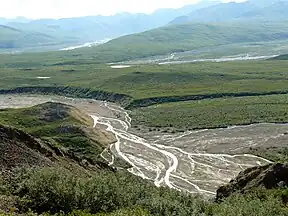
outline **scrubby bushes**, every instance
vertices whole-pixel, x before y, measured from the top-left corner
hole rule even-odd
[[[233,195],[220,203],[216,203],[212,201],[206,201],[200,197],[196,197],[165,188],[157,188],[151,183],[129,174],[125,172],[99,172],[90,178],[86,177],[82,177],[73,173],[60,169],[44,168],[46,169],[31,170],[27,172],[20,172],[16,175],[2,181],[2,185],[0,193],[8,200],[13,196],[12,202],[20,212],[27,212],[31,211],[48,215],[55,214],[62,216],[67,214],[71,216],[89,216],[93,214],[97,216],[112,216],[153,215],[168,216],[173,215],[186,216],[204,216],[208,215],[225,216],[233,215],[246,216],[255,215],[259,216],[270,215],[284,216],[288,215],[288,208],[287,204],[288,196],[288,189],[285,188],[272,190],[260,189],[246,195],[240,194]]]
[[[233,215],[234,216],[249,216],[253,215],[258,216],[288,216],[288,208],[287,203],[284,202],[284,198],[288,196],[288,189],[281,188],[283,189],[268,190],[264,189],[257,189],[254,191],[245,195],[241,194],[235,194],[228,198],[222,203],[215,203],[209,206],[209,210],[205,211],[208,215],[227,216]]]
[[[157,188],[151,183],[129,174],[125,172],[119,172],[115,173],[109,172],[101,172],[91,178],[76,177],[73,173],[66,171],[55,169],[42,169],[30,172],[29,174],[21,175],[9,181],[9,186],[12,193],[28,200],[25,207],[39,213],[46,212],[56,213],[62,211],[66,213],[72,212],[75,210],[85,210],[90,213],[111,212],[117,211],[123,209],[135,209],[139,208],[149,210],[151,214],[166,215],[193,215],[193,212],[200,212],[204,210],[205,202],[201,199],[195,199],[186,194],[164,188]]]

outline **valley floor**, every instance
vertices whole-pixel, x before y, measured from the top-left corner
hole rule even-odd
[[[173,189],[194,193],[198,193],[208,196],[215,195],[217,188],[222,185],[229,182],[232,178],[236,177],[239,172],[247,168],[259,165],[265,165],[271,161],[253,155],[245,154],[254,149],[259,148],[263,149],[270,148],[285,148],[288,138],[285,134],[288,130],[288,125],[263,124],[222,129],[195,131],[188,131],[180,133],[162,133],[158,131],[153,131],[142,133],[133,134],[131,128],[131,119],[127,111],[122,108],[112,104],[86,99],[77,99],[55,96],[48,96],[40,95],[36,96],[16,95],[0,95],[1,102],[0,108],[17,108],[28,107],[49,101],[71,105],[93,117],[94,121],[94,127],[99,127],[114,134],[117,141],[109,146],[101,153],[101,157],[108,162],[110,166],[116,166],[115,162],[117,158],[120,158],[128,163],[132,167],[128,170],[135,175],[147,179],[152,180],[156,186],[167,186]]]
[[[255,189],[250,194],[242,195],[236,194],[219,204],[208,202],[193,195],[200,193],[207,197],[215,197],[217,187],[227,183],[241,171],[254,166],[266,165],[272,162],[287,162],[288,84],[287,61],[274,60],[210,63],[195,63],[176,65],[131,65],[131,67],[112,68],[109,64],[96,64],[93,58],[85,57],[58,56],[54,53],[38,54],[3,56],[0,60],[0,124],[13,126],[37,138],[59,155],[72,157],[74,162],[67,159],[66,167],[71,171],[77,160],[77,167],[89,176],[92,168],[96,166],[99,173],[99,178],[92,173],[97,179],[92,180],[78,173],[65,173],[58,170],[38,170],[30,176],[19,176],[13,181],[0,180],[6,187],[0,187],[0,201],[4,196],[21,198],[16,203],[23,203],[22,197],[28,199],[30,204],[24,204],[37,213],[42,213],[40,209],[42,204],[48,212],[55,213],[51,209],[70,213],[74,210],[86,210],[91,213],[111,213],[111,215],[169,215],[217,215],[251,215],[256,211],[258,215],[287,215],[287,188],[282,188],[269,191]],[[53,108],[47,113],[42,110],[52,103],[68,104],[72,117]],[[113,169],[109,170],[108,166],[128,169],[130,173],[121,174]],[[22,185],[26,192],[24,197],[17,185]],[[48,197],[53,197],[53,203],[46,202]],[[108,173],[99,171],[99,167],[105,168]],[[29,107],[47,102],[50,103],[30,108]],[[55,112],[60,119],[53,119]],[[80,122],[85,122],[85,127],[81,127]],[[178,193],[178,190],[191,193]],[[52,180],[45,183],[45,178]],[[135,177],[139,176],[149,181]],[[153,186],[168,186],[158,188]]]

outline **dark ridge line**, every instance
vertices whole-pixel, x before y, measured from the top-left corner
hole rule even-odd
[[[277,95],[281,95],[288,94],[288,90],[286,91],[255,92],[224,93],[205,94],[199,95],[170,96],[164,97],[145,98],[141,99],[135,99],[129,95],[117,93],[107,92],[100,90],[92,90],[87,88],[83,88],[64,86],[33,86],[29,87],[19,87],[11,89],[0,89],[0,94],[19,94],[23,93],[40,94],[53,94],[62,96],[73,97],[86,98],[105,101],[116,103],[127,109],[133,109],[142,107],[146,107],[158,104],[170,103],[177,102],[192,101],[208,99],[216,99],[228,97],[232,98],[233,97],[237,98],[238,97],[261,96]]]
[[[53,94],[61,96],[86,98],[105,101],[116,103],[124,107],[125,107],[130,104],[133,99],[133,98],[127,95],[123,94],[107,92],[99,90],[93,90],[85,88],[70,87],[68,86],[64,87],[64,86],[33,86],[29,87],[19,87],[11,89],[0,89],[0,94],[19,94],[23,93],[40,94]]]
[[[280,95],[288,94],[288,91],[273,91],[269,92],[249,92],[229,93],[216,93],[212,94],[194,95],[178,96],[158,97],[134,100],[125,108],[130,109],[142,107],[147,107],[153,105],[159,104],[176,102],[191,101],[209,99],[215,99],[229,97],[236,97],[234,98],[240,97],[259,96]]]

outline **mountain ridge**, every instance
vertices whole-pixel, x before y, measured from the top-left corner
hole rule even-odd
[[[222,22],[240,21],[264,20],[269,21],[274,20],[288,20],[288,17],[286,13],[288,9],[288,1],[278,0],[268,3],[261,4],[254,0],[249,0],[251,1],[236,3],[237,2],[222,3],[196,10],[183,16],[178,17],[170,22],[169,24],[181,24],[189,22]]]
[[[199,48],[219,45],[258,42],[282,40],[287,39],[288,33],[288,26],[283,22],[274,22],[268,23],[252,22],[247,25],[247,22],[233,22],[229,23],[220,23],[216,24],[208,23],[187,23],[179,25],[171,25],[136,34],[120,37],[104,44],[93,48],[79,49],[73,53],[88,53],[93,55],[100,62],[119,62],[128,60],[160,55],[170,55],[171,53],[188,51]]]

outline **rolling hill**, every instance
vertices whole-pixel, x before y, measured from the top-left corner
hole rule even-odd
[[[288,25],[285,23],[263,23],[259,22],[251,23],[234,22],[234,23],[211,24],[191,23],[167,26],[149,31],[145,32],[121,37],[99,46],[91,49],[83,49],[75,51],[76,53],[89,54],[93,55],[93,58],[100,62],[114,62],[139,58],[166,54],[170,54],[174,52],[179,52],[192,50],[198,48],[213,46],[218,45],[259,42],[268,41],[283,40],[287,39],[288,33]]]

